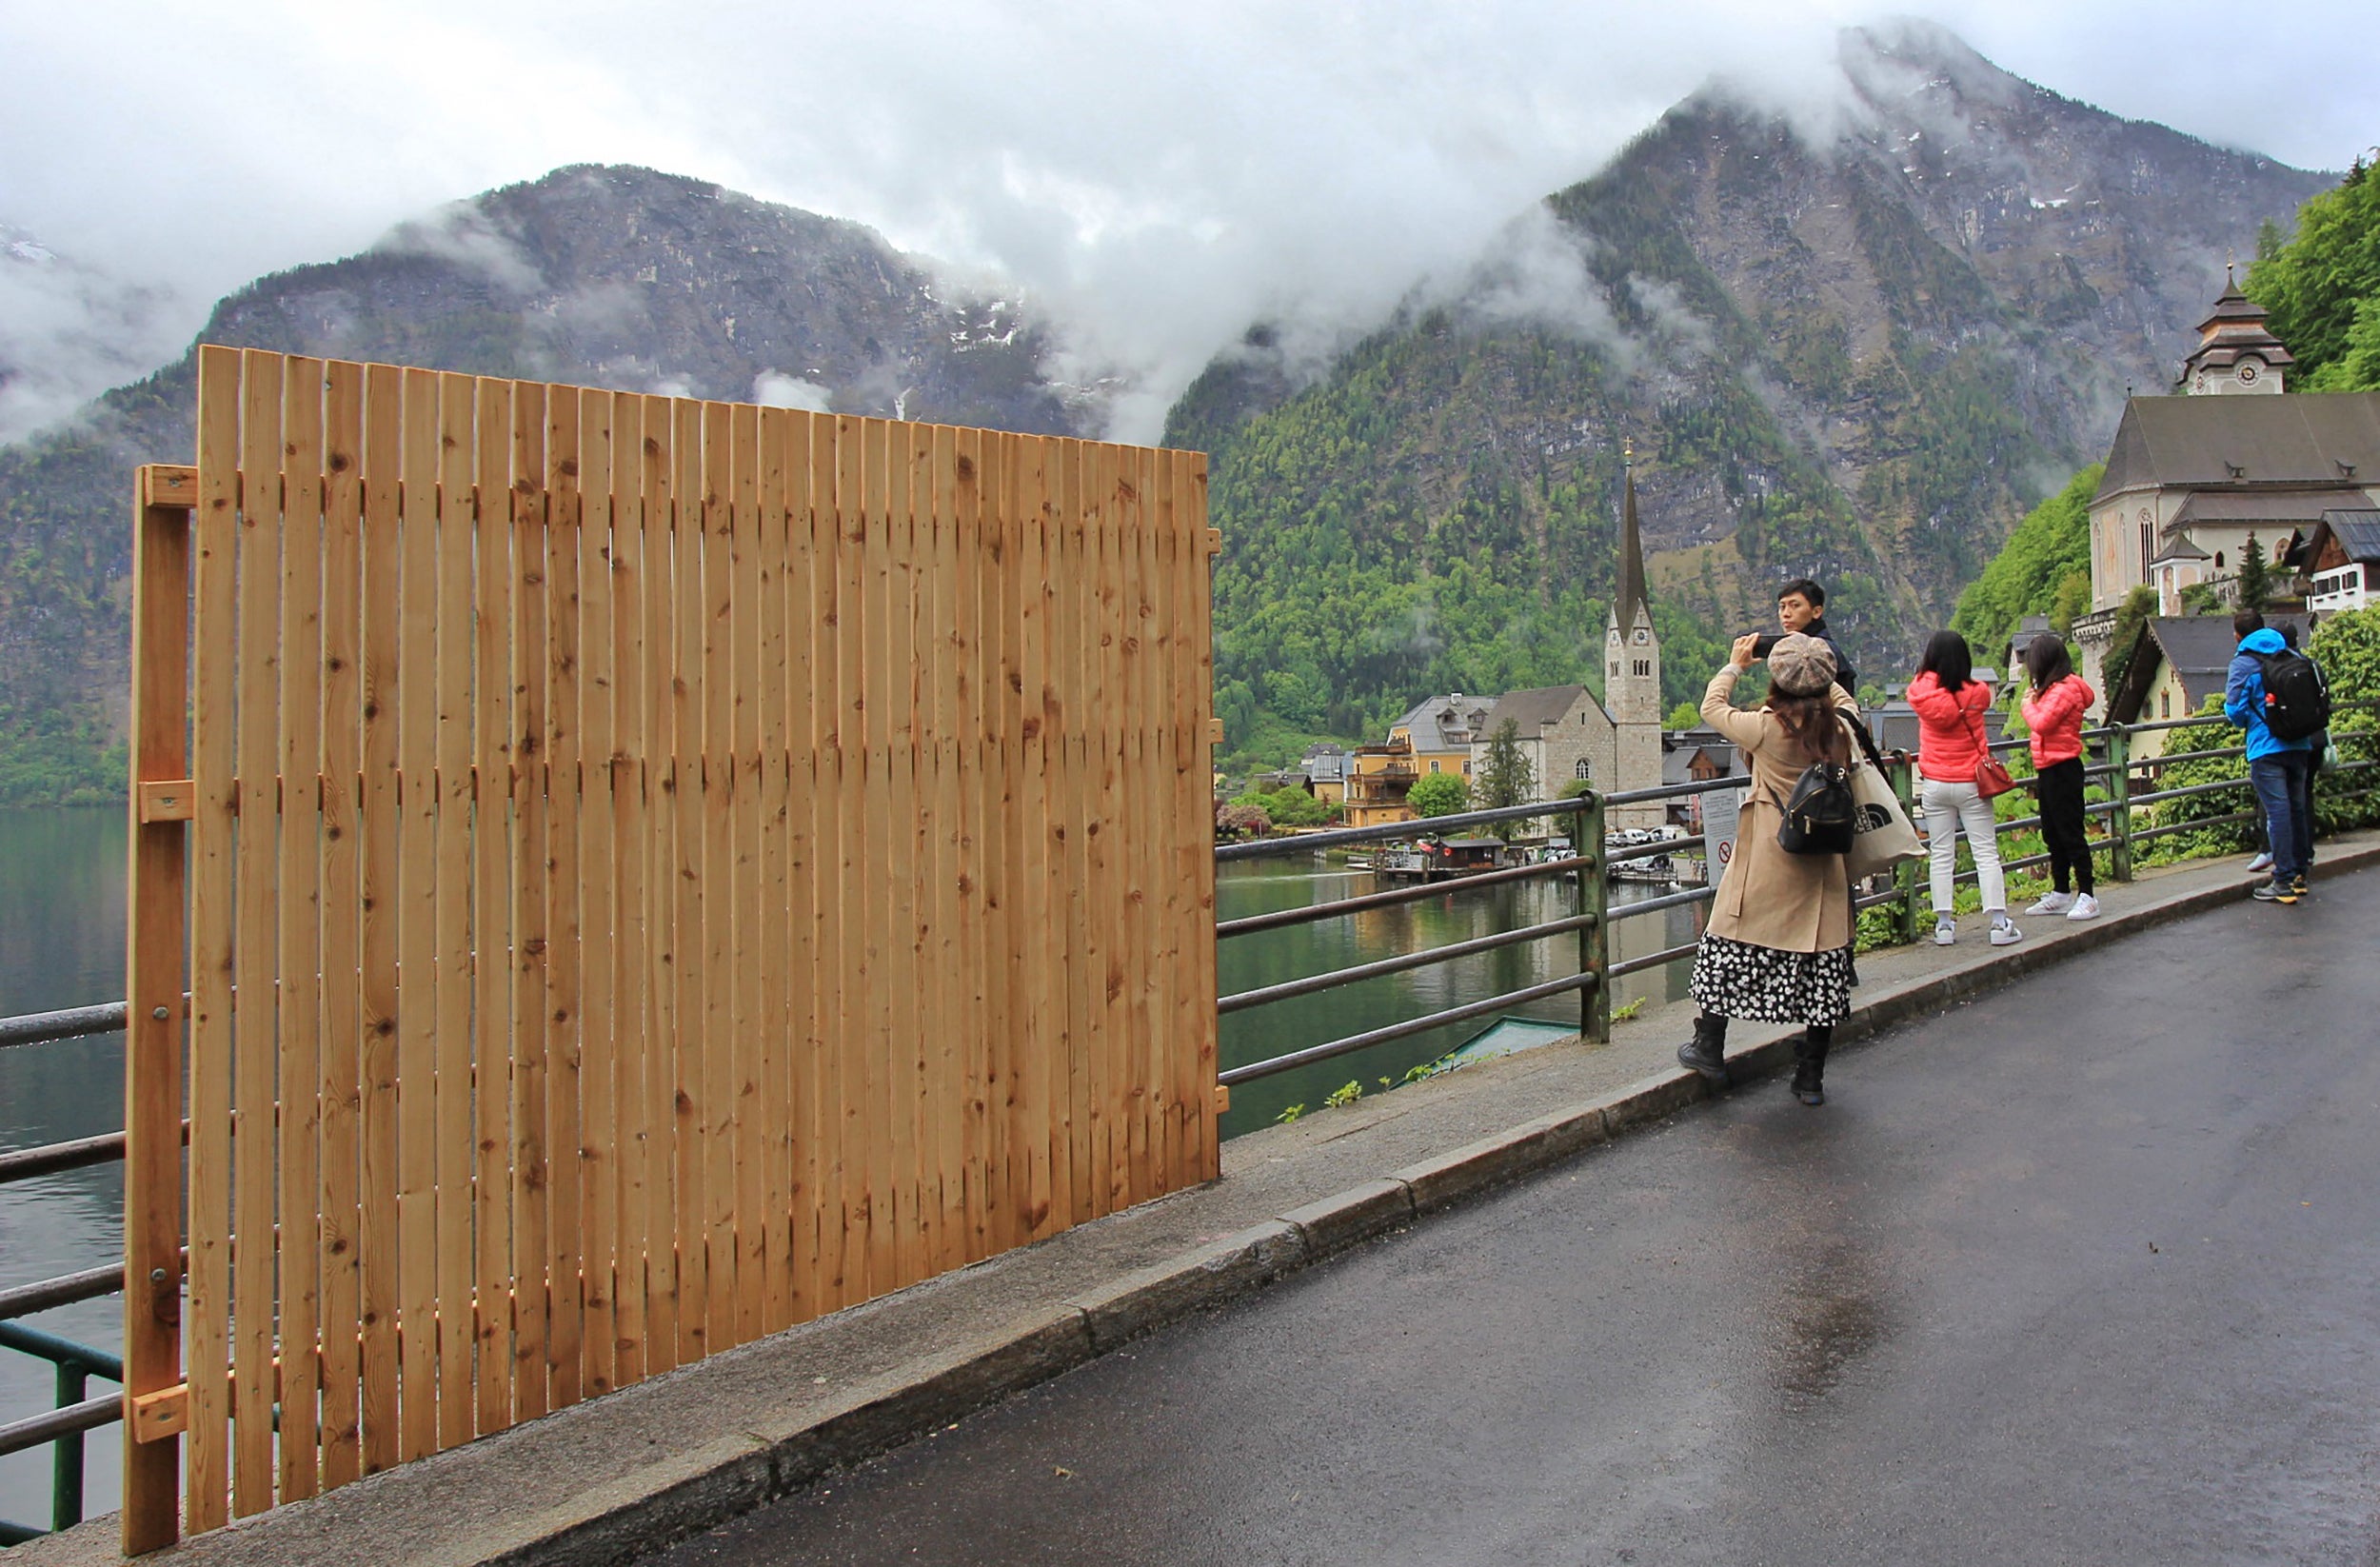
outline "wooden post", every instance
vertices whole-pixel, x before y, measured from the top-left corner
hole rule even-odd
[[[185,819],[144,820],[144,784],[188,781],[188,666],[190,514],[197,488],[193,469],[145,466],[138,470],[134,513],[130,829],[127,991],[124,1388],[127,1399],[173,1388],[182,1382],[180,1330],[182,1196],[181,1136],[185,1010],[182,1000],[186,947]],[[126,1419],[121,1548],[128,1557],[164,1548],[178,1538],[180,1441],[170,1435],[148,1440]]]
[[[2111,724],[2108,733],[2109,783],[2112,804],[2111,815],[2111,880],[2122,883],[2132,880],[2130,793],[2129,728],[2122,724]]]
[[[1605,821],[1604,798],[1598,790],[1581,796],[1574,828],[1574,852],[1583,861],[1578,871],[1579,911],[1595,922],[1580,929],[1580,971],[1593,975],[1593,982],[1581,991],[1581,1038],[1592,1043],[1609,1042],[1611,1003],[1610,987],[1608,893],[1603,854]]]

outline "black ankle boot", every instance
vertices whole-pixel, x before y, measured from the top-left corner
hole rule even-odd
[[[1679,1061],[1715,1084],[1724,1086],[1730,1081],[1723,1053],[1728,1019],[1702,1013],[1696,1018],[1693,1040],[1679,1047],[1676,1054]]]
[[[1795,1041],[1795,1068],[1791,1084],[1793,1092],[1806,1105],[1816,1106],[1824,1104],[1823,1071],[1833,1034],[1832,1025],[1806,1025],[1803,1035]]]

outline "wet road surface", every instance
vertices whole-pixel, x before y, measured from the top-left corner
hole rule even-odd
[[[2365,873],[2292,908],[2244,903],[2081,958],[1851,1051],[1830,1066],[1830,1105],[1805,1110],[1775,1079],[1153,1338],[654,1559],[670,1563],[1321,1564],[1326,1563],[2380,1563],[2380,874]]]

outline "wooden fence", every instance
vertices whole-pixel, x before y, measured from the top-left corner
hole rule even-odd
[[[143,469],[137,528],[128,1200],[126,1550],[136,1553],[444,1448],[1217,1174],[1205,475],[1200,455],[208,348],[201,349],[197,467]]]

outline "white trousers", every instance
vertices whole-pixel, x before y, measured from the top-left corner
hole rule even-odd
[[[1964,829],[1976,866],[1983,907],[1990,913],[2006,908],[2005,883],[2000,860],[1992,802],[1982,797],[1973,782],[1952,783],[1921,778],[1920,802],[1924,817],[1930,861],[1931,899],[1937,919],[1950,917],[1954,906],[1954,876],[1957,830]]]

